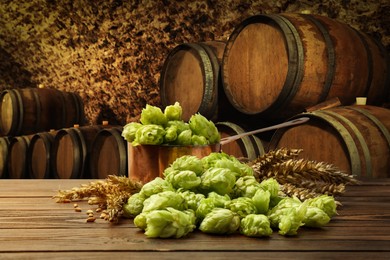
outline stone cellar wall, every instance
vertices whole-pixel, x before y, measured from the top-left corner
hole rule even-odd
[[[160,105],[159,90],[159,77],[164,60],[171,49],[180,43],[220,40],[226,41],[236,25],[251,15],[287,12],[300,12],[325,15],[348,24],[382,42],[388,51],[390,50],[390,4],[388,0],[327,0],[323,1],[315,0],[247,0],[211,0],[205,1],[191,0],[163,1],[141,0],[1,0],[0,5],[0,90],[11,88],[44,87],[74,92],[80,95],[84,103],[86,116],[89,123],[95,124],[107,119],[111,124],[122,124],[137,120],[142,108],[147,104]]]

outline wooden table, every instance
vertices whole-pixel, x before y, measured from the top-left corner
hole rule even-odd
[[[92,223],[86,223],[86,210],[92,207],[85,202],[78,202],[83,212],[75,212],[72,204],[55,203],[52,197],[58,189],[67,189],[78,186],[83,183],[88,183],[92,180],[10,180],[0,180],[0,259],[78,259],[124,259],[242,259],[246,258],[271,259],[390,259],[390,179],[365,182],[360,186],[348,186],[347,192],[337,199],[344,205],[338,209],[339,214],[325,227],[321,229],[301,228],[297,237],[283,237],[276,232],[269,238],[250,238],[239,235],[215,236],[202,233],[198,231],[191,233],[188,237],[179,239],[149,239],[129,220],[125,219],[116,225],[112,224],[100,219]]]

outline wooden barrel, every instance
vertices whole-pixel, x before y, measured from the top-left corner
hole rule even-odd
[[[13,136],[33,134],[39,132],[48,131],[51,129],[59,129],[65,127],[70,127],[76,124],[82,124],[84,120],[84,111],[82,102],[79,96],[74,93],[60,91],[55,89],[35,88],[26,88],[24,89],[8,89],[1,92],[0,99],[0,134]]]
[[[239,139],[233,142],[226,144],[222,146],[222,151],[226,153],[234,156],[238,158],[245,158],[249,160],[253,160],[265,153],[264,149],[263,144],[259,138],[254,135],[249,135],[251,136],[246,136]],[[220,133],[222,138],[239,134],[246,132],[242,127],[232,122],[217,122],[216,124],[217,128]]]
[[[220,84],[220,64],[222,61],[223,52],[225,47],[225,43],[221,41],[209,41],[211,42],[191,43],[187,43],[181,44],[171,50],[164,62],[160,78],[160,95],[162,104],[164,107],[175,103],[176,101],[180,103],[183,109],[183,120],[187,122],[192,115],[199,113],[211,120],[215,120],[217,116],[216,112],[218,104],[218,87]]]
[[[89,178],[89,160],[91,145],[96,135],[103,126],[97,125],[85,126],[60,129],[55,135],[51,158],[53,178],[66,179]]]
[[[7,173],[9,148],[9,138],[7,137],[0,137],[0,179],[9,177],[7,175]]]
[[[368,98],[367,105],[381,105],[385,98],[389,84],[389,67],[387,53],[381,44],[375,42],[369,37],[345,24],[327,17],[316,15],[294,14],[283,13],[272,15],[257,15],[247,18],[235,28],[226,44],[221,69],[223,88],[230,103],[243,114],[251,114],[266,119],[285,119],[302,112],[306,108],[338,96],[343,105],[352,105],[356,96],[364,96]]]
[[[91,154],[90,159],[90,170],[91,178],[98,179],[103,179],[110,175],[119,175],[126,176],[128,171],[127,166],[127,143],[125,139],[121,136],[122,131],[122,127],[114,127],[100,130],[97,134],[92,144]]]
[[[301,157],[333,164],[343,171],[357,176],[370,177],[390,177],[390,110],[381,107],[369,106],[344,106],[329,109],[300,114],[294,117],[310,116],[310,120],[306,123],[288,128],[284,129],[278,129],[272,138],[269,147],[271,150],[283,147],[303,149]]]
[[[11,179],[21,179],[28,178],[27,170],[28,162],[27,157],[27,153],[30,142],[31,136],[17,136],[10,139],[9,147],[8,164],[8,177]]]
[[[54,137],[57,132],[55,131],[48,132],[43,132],[35,134],[31,137],[30,143],[27,154],[28,166],[28,173],[30,178],[35,179],[43,179],[52,178],[52,164],[51,153],[54,141]]]

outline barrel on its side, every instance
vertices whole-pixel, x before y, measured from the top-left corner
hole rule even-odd
[[[54,143],[51,156],[53,178],[66,179],[89,178],[89,160],[91,145],[97,133],[102,127],[97,125],[95,126],[88,126],[76,127],[60,129],[56,134],[54,139]]]
[[[8,169],[7,171],[8,166],[8,162],[9,146],[9,138],[7,137],[0,137],[0,179],[9,177],[8,176]]]
[[[249,135],[251,136],[246,136],[239,139],[233,142],[221,146],[222,151],[226,153],[234,156],[237,158],[244,158],[248,160],[253,160],[262,155],[264,155],[265,151],[263,144],[259,138],[254,135]],[[246,132],[242,127],[232,122],[217,122],[216,125],[221,135],[221,138],[227,137],[239,134]]]
[[[300,156],[303,158],[330,163],[336,166],[343,171],[357,176],[379,178],[386,177],[390,177],[390,110],[380,107],[370,106],[345,106],[296,115],[295,118],[306,116],[310,117],[309,122],[284,129],[278,129],[272,138],[269,146],[270,150],[284,147],[304,149]]]
[[[84,108],[80,97],[74,93],[60,91],[55,89],[33,88],[26,88],[24,89],[8,89],[3,91],[0,96],[0,134],[11,136],[27,135],[50,130],[51,129],[60,129],[66,127],[70,127],[76,124],[83,124],[84,120]]]
[[[163,65],[160,80],[160,94],[162,105],[165,106],[174,104],[176,101],[180,103],[183,109],[183,120],[188,121],[191,115],[199,113],[211,120],[216,120],[217,116],[218,100],[218,87],[220,84],[220,65],[222,61],[223,52],[225,47],[225,42],[219,41],[209,41],[211,42],[191,43],[186,43],[176,46],[168,55]]]
[[[227,42],[221,67],[222,80],[225,93],[230,103],[239,111],[244,114],[256,115],[264,119],[274,119],[283,120],[302,112],[307,108],[331,98],[338,97],[343,105],[352,105],[356,96],[365,96],[369,105],[381,105],[385,100],[389,85],[389,77],[390,71],[387,53],[381,44],[374,42],[371,38],[343,23],[323,16],[284,13],[272,15],[257,15],[247,18],[235,28]]]
[[[9,147],[8,166],[8,177],[11,179],[23,179],[28,178],[27,170],[28,166],[27,153],[30,142],[32,136],[17,136],[10,139]]]
[[[54,136],[56,135],[56,131],[52,131],[48,132],[35,133],[31,139],[27,154],[28,166],[28,173],[30,178],[35,179],[45,179],[52,178],[52,164],[51,153],[54,141]]]
[[[117,175],[126,176],[128,172],[127,163],[128,160],[127,155],[127,142],[121,135],[122,131],[122,127],[114,127],[100,130],[96,135],[93,141],[91,150],[90,159],[90,170],[91,178],[98,179],[103,179],[110,175]]]

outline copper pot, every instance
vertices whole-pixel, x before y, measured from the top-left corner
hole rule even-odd
[[[213,152],[220,152],[221,148],[220,144],[201,146],[186,146],[164,145],[140,145],[134,146],[128,143],[128,171],[129,177],[133,180],[145,183],[150,181],[157,177],[163,177],[163,173],[166,168],[178,158],[185,155],[194,155],[200,158],[204,157]]]

